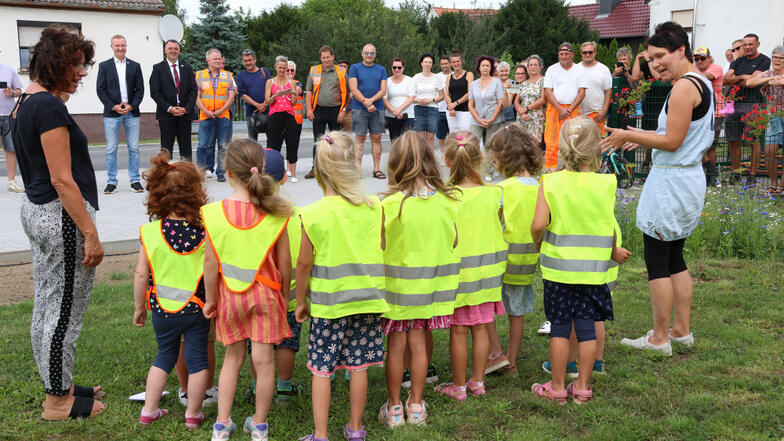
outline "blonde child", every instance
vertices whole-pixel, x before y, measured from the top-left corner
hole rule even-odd
[[[459,257],[454,249],[458,242],[456,225],[458,189],[445,185],[441,178],[432,147],[424,138],[410,130],[402,134],[392,145],[389,157],[389,190],[383,200],[386,244],[384,255],[386,282],[386,301],[391,309],[382,318],[384,333],[388,338],[388,351],[386,369],[388,400],[381,406],[379,420],[390,428],[406,423],[423,425],[427,416],[426,404],[423,399],[428,363],[426,344],[426,330],[449,328],[450,317],[454,310],[455,293],[459,282]],[[405,403],[405,411],[400,399],[400,392],[407,348],[410,352],[411,390]]]
[[[533,394],[562,404],[569,396],[575,403],[585,403],[593,397],[593,391],[589,385],[597,345],[594,321],[613,320],[612,300],[606,282],[611,259],[621,264],[631,255],[629,251],[616,245],[614,211],[616,180],[613,175],[598,174],[601,153],[599,128],[592,120],[585,117],[577,117],[564,123],[560,132],[559,147],[567,169],[543,176],[531,229],[534,242],[541,250],[540,262],[544,286],[544,304],[546,317],[551,322],[550,353],[552,380],[546,383],[532,385]],[[573,328],[578,342],[579,372],[577,380],[565,387],[566,366],[569,356],[569,338]]]
[[[538,178],[541,172],[544,160],[538,141],[531,136],[518,124],[511,124],[496,133],[487,145],[487,152],[497,168],[507,179],[497,184],[503,191],[502,203],[503,207],[504,238],[508,244],[508,259],[506,271],[503,277],[502,298],[504,306],[509,316],[509,331],[508,346],[506,354],[502,352],[494,321],[488,324],[488,332],[490,339],[490,354],[485,374],[501,369],[506,374],[516,375],[518,371],[517,366],[517,358],[524,335],[524,314],[533,313],[534,295],[532,284],[539,256],[532,241],[530,228],[535,209],[539,185]]]
[[[484,161],[478,138],[470,132],[460,131],[451,133],[446,142],[445,161],[450,170],[449,184],[458,186],[462,193],[458,206],[457,227],[459,242],[457,249],[460,260],[459,284],[456,296],[454,313],[451,318],[450,337],[450,357],[452,373],[452,383],[444,383],[436,386],[435,390],[459,401],[465,400],[468,393],[477,396],[485,395],[484,373],[489,351],[487,324],[493,322],[496,314],[504,314],[501,293],[502,278],[505,270],[508,246],[503,238],[503,231],[500,219],[501,189],[495,186],[485,186],[478,170]],[[471,330],[473,367],[470,379],[466,383],[467,349],[467,336]]]
[[[292,336],[286,318],[291,272],[291,262],[287,232],[288,217],[292,214],[291,205],[275,194],[275,185],[271,178],[263,174],[265,159],[263,151],[254,140],[233,140],[226,148],[225,162],[228,180],[234,192],[229,198],[203,206],[201,212],[208,238],[205,251],[204,274],[206,297],[204,315],[209,318],[216,317],[216,336],[227,348],[219,377],[217,422],[213,425],[212,440],[225,440],[237,429],[231,418],[231,410],[236,388],[237,377],[245,357],[247,339],[251,340],[252,349],[251,358],[257,374],[256,412],[245,420],[243,429],[251,434],[252,439],[263,440],[268,438],[267,417],[275,388],[274,377],[273,346]]]
[[[361,188],[361,172],[356,159],[357,146],[352,135],[341,132],[332,132],[322,136],[317,145],[314,167],[315,178],[325,194],[322,199],[301,209],[302,234],[300,251],[296,267],[297,297],[296,318],[301,324],[311,315],[307,368],[312,372],[312,399],[315,431],[299,439],[305,441],[319,441],[328,439],[328,418],[331,395],[331,374],[342,368],[350,372],[350,418],[343,431],[349,441],[365,441],[366,433],[362,423],[367,395],[367,367],[383,365],[384,351],[380,316],[389,309],[384,299],[383,212],[379,199],[365,195]],[[310,287],[310,308],[305,300]]]
[[[146,425],[168,414],[168,410],[159,408],[160,398],[170,372],[177,362],[180,349],[180,339],[184,336],[184,356],[189,377],[187,391],[191,396],[203,397],[208,381],[208,362],[207,351],[210,322],[201,314],[205,298],[205,291],[202,279],[205,250],[204,232],[199,208],[208,200],[202,185],[202,173],[190,162],[169,162],[168,152],[163,152],[151,159],[151,167],[144,175],[148,190],[147,211],[151,222],[140,227],[141,242],[134,279],[134,325],[144,327],[148,308],[152,311],[152,320],[159,350],[148,374],[145,393],[145,403],[138,422]],[[205,417],[201,412],[202,400],[189,400],[185,415],[185,424],[188,429],[199,428]]]

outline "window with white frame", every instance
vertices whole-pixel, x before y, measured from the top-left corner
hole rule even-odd
[[[29,63],[32,48],[37,44],[40,39],[41,32],[47,27],[53,24],[59,24],[71,27],[81,33],[81,23],[61,22],[29,21],[23,20],[17,20],[17,28],[19,45],[20,71],[25,72],[29,71]]]

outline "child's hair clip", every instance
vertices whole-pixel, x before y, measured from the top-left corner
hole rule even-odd
[[[456,135],[455,139],[459,141],[463,140],[463,136],[461,135]]]
[[[255,174],[259,172],[259,169],[256,167],[251,167],[250,169],[250,173],[253,174]]]
[[[171,169],[175,168],[174,167],[174,161],[170,161],[168,164],[168,168]]]
[[[329,143],[330,145],[334,143],[334,140],[330,135],[326,134],[324,136],[323,134],[323,139]]]

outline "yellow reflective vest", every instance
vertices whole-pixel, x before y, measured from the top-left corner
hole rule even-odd
[[[543,279],[561,283],[572,284],[602,285],[606,283],[613,243],[616,180],[614,176],[589,172],[577,172],[563,170],[559,172],[543,175],[544,195],[550,209],[551,221],[545,232],[541,247],[540,265]]]
[[[229,97],[229,90],[233,82],[233,74],[221,69],[218,75],[217,89],[213,88],[208,69],[204,69],[195,73],[196,81],[200,93],[199,97],[206,108],[211,111],[216,111],[224,106]],[[224,112],[219,115],[218,118],[230,118],[230,111],[228,107]],[[206,120],[207,116],[201,110],[199,120]]]
[[[301,209],[302,226],[313,246],[314,257],[310,280],[311,316],[332,319],[358,314],[383,313],[388,310],[384,297],[384,262],[381,244],[382,208],[377,197],[371,197],[374,203],[373,208],[365,204],[355,205],[339,196],[325,196],[320,200]]]
[[[386,247],[384,253],[386,284],[386,301],[390,309],[383,317],[395,320],[428,319],[432,317],[450,315],[454,312],[456,291],[459,283],[460,258],[453,246],[457,237],[456,227],[458,203],[438,191],[429,197],[407,197],[399,192],[388,196],[381,202],[384,208]]]
[[[203,271],[205,247],[203,238],[196,238],[201,241],[191,252],[181,253],[173,249],[163,236],[160,219],[141,226],[139,230],[141,240],[152,276],[154,286],[147,292],[148,308],[151,292],[155,293],[159,306],[165,311],[173,313],[181,310],[191,301],[203,307],[205,303],[195,295],[203,275]]]
[[[294,214],[289,220],[287,231],[289,241],[292,266],[292,274],[289,297],[288,308],[288,312],[293,312],[296,308],[297,303],[296,296],[296,266],[301,244],[301,220],[299,216],[299,208],[293,206]]]
[[[235,226],[229,221],[224,212],[222,200],[205,205],[201,209],[202,217],[205,229],[214,249],[220,265],[220,271],[223,281],[229,290],[236,293],[241,293],[250,289],[254,282],[258,282],[268,286],[273,289],[280,290],[281,285],[259,274],[261,267],[280,236],[286,228],[288,222],[288,218],[276,216],[268,213],[263,214],[260,220],[254,225],[248,228],[242,229]]]
[[[460,257],[459,285],[456,293],[455,308],[501,301],[502,282],[506,267],[508,246],[503,237],[503,229],[499,216],[501,204],[502,190],[496,186],[480,186],[467,188],[461,187],[462,194],[458,208],[457,224],[458,236],[458,244],[457,251]]]
[[[504,237],[509,246],[508,251],[506,271],[503,278],[504,284],[521,285],[528,285],[532,284],[539,258],[539,253],[533,241],[531,234],[531,227],[538,195],[539,185],[527,185],[520,182],[517,177],[512,177],[497,184],[503,191],[503,215],[505,228]]]

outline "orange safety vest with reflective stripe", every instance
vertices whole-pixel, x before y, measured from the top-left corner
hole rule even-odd
[[[315,110],[317,104],[320,87],[322,70],[322,65],[320,64],[310,68],[309,76],[311,77],[313,86],[313,97],[311,110]],[[341,100],[340,111],[346,106],[347,88],[345,74],[340,66],[334,65],[333,66],[338,76],[340,92],[341,92]]]
[[[173,249],[163,235],[161,228],[161,219],[141,226],[139,230],[141,240],[152,276],[153,285],[146,293],[148,310],[150,307],[150,294],[155,292],[159,307],[165,311],[172,313],[182,310],[190,302],[194,302],[203,308],[204,302],[195,295],[203,275],[203,266],[205,250],[203,237],[197,247],[186,253],[182,253]]]
[[[224,106],[229,97],[229,90],[233,82],[233,77],[231,73],[221,69],[218,75],[217,90],[214,91],[208,68],[195,73],[196,80],[200,93],[199,97],[206,108],[211,111],[215,111]],[[230,118],[230,112],[228,107],[224,112],[219,115],[218,118]],[[199,120],[206,120],[207,116],[201,111]]]
[[[299,125],[303,124],[304,103],[304,99],[303,95],[298,95],[296,103],[293,107],[294,116],[296,121]]]

